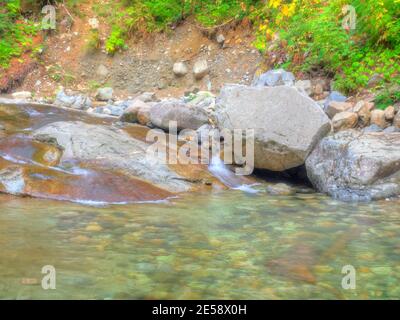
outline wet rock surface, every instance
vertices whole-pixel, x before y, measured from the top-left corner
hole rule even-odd
[[[0,165],[3,169],[0,170],[0,192],[21,196],[76,202],[84,204],[93,205],[125,203],[157,201],[173,197],[172,193],[145,182],[126,175],[122,174],[116,170],[100,171],[96,166],[80,163],[79,168],[75,163],[75,166],[55,167],[46,167],[33,163],[20,163],[16,166],[11,162],[7,162],[0,160]]]
[[[46,106],[33,107],[25,104],[21,105],[0,106],[0,122],[1,126],[0,147],[0,192],[24,196],[98,204],[135,202],[164,200],[180,192],[216,187],[225,188],[208,171],[207,165],[169,165],[153,161],[146,153],[149,144],[146,140],[148,128],[137,125],[125,125],[110,118],[100,118],[91,116],[87,113]]]
[[[144,108],[148,107],[148,104],[147,104],[141,100],[137,99],[133,101],[129,105],[123,112],[120,118],[121,121],[126,122],[134,123],[138,122],[138,114],[141,109]]]
[[[148,157],[146,153],[148,145],[139,140],[133,138],[121,130],[115,128],[103,126],[96,126],[79,122],[55,122],[35,131],[33,136],[45,134],[54,138],[64,149],[62,160],[65,161],[70,160],[97,161],[99,166],[103,165],[120,169],[133,176],[137,177],[168,190],[178,192],[189,191],[190,185],[182,181],[179,176],[170,170],[166,164],[162,164],[155,158]]]

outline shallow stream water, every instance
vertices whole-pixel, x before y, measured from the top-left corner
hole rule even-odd
[[[360,205],[340,203],[320,195],[270,196],[263,193],[249,195],[240,191],[223,191],[210,194],[192,194],[163,203],[102,207],[91,207],[65,202],[0,196],[0,298],[25,299],[62,299],[277,299],[288,298],[365,299],[400,298],[400,221],[397,202],[384,202]],[[40,284],[42,277],[41,270],[44,265],[54,265],[57,273],[57,290],[43,290]],[[341,268],[350,264],[357,270],[356,290],[343,290]]]
[[[67,202],[0,195],[0,299],[297,299],[369,299],[400,298],[400,201],[396,200],[359,204],[342,203],[318,194],[298,194],[290,196],[272,196],[265,193],[265,186],[260,184],[258,193],[249,193],[238,190],[218,190],[181,195],[165,201],[122,205],[91,206]],[[56,290],[42,290],[42,268],[46,265],[53,265],[56,271]],[[342,286],[342,267],[352,265],[356,271],[356,290],[345,290]],[[6,124],[15,127],[16,132],[22,128],[42,125],[46,118],[35,114],[39,120],[33,124],[22,112],[19,122],[10,116]],[[6,121],[4,113],[1,120]]]

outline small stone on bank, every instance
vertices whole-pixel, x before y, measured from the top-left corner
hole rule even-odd
[[[15,99],[19,99],[24,100],[31,99],[32,97],[32,93],[27,91],[22,91],[20,92],[16,92],[12,94],[12,97]]]
[[[371,124],[374,124],[384,129],[388,126],[385,115],[385,111],[376,109],[371,112]]]
[[[385,109],[385,119],[388,121],[392,121],[394,119],[395,115],[395,108],[392,106],[390,106]]]
[[[208,75],[209,69],[208,64],[206,60],[204,59],[200,60],[198,60],[195,64],[193,68],[193,72],[196,79],[199,80],[203,78],[207,73]]]
[[[112,100],[113,96],[113,89],[109,87],[104,87],[106,88],[99,88],[97,91],[95,96],[96,100],[101,101],[107,101]]]
[[[182,77],[186,75],[188,73],[188,69],[186,63],[182,62],[178,62],[174,64],[173,69],[174,74],[178,77]]]
[[[346,112],[337,113],[332,120],[332,122],[333,128],[335,132],[339,131],[353,128],[357,125],[358,121],[358,116],[356,113],[344,111]]]
[[[217,38],[216,39],[217,43],[221,45],[222,46],[225,42],[225,38],[223,34],[218,34]]]
[[[334,101],[330,101],[327,107],[326,108],[326,113],[331,119],[335,117],[335,115],[349,110],[352,108],[352,104],[350,103]]]

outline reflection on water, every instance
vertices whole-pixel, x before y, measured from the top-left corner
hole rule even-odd
[[[400,298],[400,231],[399,202],[381,202],[361,205],[340,203],[319,195],[312,194],[287,197],[269,196],[265,193],[251,194],[232,190],[204,194],[188,195],[165,203],[102,207],[91,207],[68,203],[0,196],[0,298],[36,299],[65,298],[94,299],[276,299],[289,298],[364,299]],[[57,290],[47,291],[41,289],[41,269],[45,265],[54,265],[57,272]],[[341,289],[342,267],[351,264],[357,269],[357,287],[355,291]]]

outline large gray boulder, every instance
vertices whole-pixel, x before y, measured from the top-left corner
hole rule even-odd
[[[386,134],[382,132],[371,132],[365,133],[352,130],[340,132],[334,135],[324,138],[318,145],[307,160],[306,165],[308,176],[315,187],[322,192],[344,201],[369,201],[400,195],[400,133]]]
[[[207,113],[204,108],[193,105],[186,104],[179,100],[168,100],[158,103],[150,108],[150,119],[152,124],[157,127],[168,131],[170,122],[173,121],[177,122],[178,130],[189,129],[196,130],[203,125],[208,123],[208,117]]]
[[[305,160],[319,140],[323,138],[331,129],[331,123],[326,115],[313,100],[305,96],[292,87],[283,86],[273,87],[252,87],[240,85],[227,85],[222,89],[217,101],[215,116],[217,125],[221,129],[255,129],[255,168],[277,171],[282,171],[299,166],[304,164]]]
[[[153,159],[147,155],[149,145],[132,137],[125,132],[119,129],[107,126],[86,124],[87,123],[79,122],[58,122],[47,125],[35,131],[33,137],[46,135],[47,137],[56,139],[58,144],[64,149],[63,155],[60,161],[74,160],[87,161],[89,162],[94,161],[99,166],[104,166],[108,168],[119,169],[125,173],[153,184],[168,191],[177,192],[189,191],[191,185],[170,169],[167,164],[160,163],[157,159]]]

